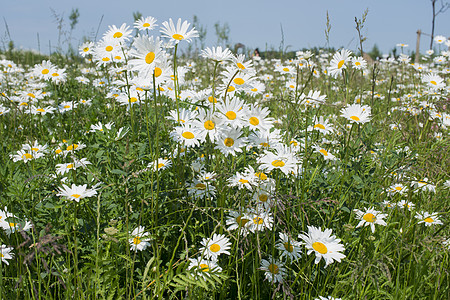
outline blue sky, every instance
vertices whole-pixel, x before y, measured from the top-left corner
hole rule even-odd
[[[290,46],[290,50],[326,45],[325,32],[327,10],[331,19],[330,46],[341,47],[356,50],[358,42],[354,19],[361,16],[367,7],[369,11],[363,33],[367,38],[364,48],[368,50],[376,43],[383,52],[388,52],[398,43],[405,43],[410,45],[409,49],[414,51],[416,42],[416,31],[420,29],[427,33],[431,33],[431,7],[430,0],[334,0],[298,1],[284,0],[275,1],[261,0],[230,0],[224,1],[186,0],[156,1],[152,0],[126,1],[80,0],[76,1],[60,0],[9,0],[2,4],[1,15],[6,21],[12,39],[17,47],[38,49],[38,33],[41,52],[48,52],[50,41],[53,48],[58,44],[58,31],[51,9],[58,14],[63,14],[65,21],[65,30],[69,29],[68,17],[72,8],[78,8],[80,15],[79,22],[72,34],[72,44],[77,47],[83,36],[93,36],[103,15],[99,33],[100,38],[110,25],[133,24],[132,12],[140,11],[144,16],[152,16],[158,19],[158,25],[170,18],[175,19],[180,18],[192,21],[194,15],[198,16],[200,24],[207,27],[206,46],[215,46],[217,40],[214,28],[215,22],[228,23],[230,30],[230,39],[232,43],[242,43],[251,48],[259,47],[261,50],[273,48],[278,49],[282,38],[280,26],[284,33],[284,46]],[[450,10],[437,17],[435,33],[450,36]],[[1,20],[0,27],[0,36],[2,41],[7,41],[5,21]],[[430,38],[422,35],[421,51],[428,50]]]

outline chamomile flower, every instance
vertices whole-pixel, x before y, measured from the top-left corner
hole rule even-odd
[[[268,108],[266,107],[262,108],[258,106],[254,105],[251,105],[243,118],[243,119],[248,121],[247,125],[251,129],[255,130],[268,131],[272,128],[273,124],[273,119],[268,117],[268,116],[270,112]]]
[[[283,146],[279,146],[281,147],[276,148],[274,152],[266,151],[260,157],[257,162],[261,164],[260,168],[269,172],[275,169],[279,169],[286,175],[290,174],[296,170],[297,165],[299,161],[289,147]]]
[[[277,244],[276,245],[277,249],[281,251],[281,255],[279,256],[282,258],[284,257],[288,258],[292,261],[298,260],[301,256],[301,243],[291,238],[291,237],[284,233],[280,233],[279,236],[279,240]]]
[[[243,61],[245,60],[245,55],[241,54],[240,54],[235,57],[232,57],[233,74],[237,71],[251,75],[254,75],[256,72],[254,68],[251,60],[247,61]]]
[[[366,59],[365,61],[363,57],[354,57],[351,59],[353,68],[361,70],[365,69],[367,66],[367,64]]]
[[[161,46],[161,42],[159,37],[155,38],[146,36],[138,36],[134,41],[133,46],[136,48],[129,52],[133,58],[129,60],[129,64],[132,66],[132,70],[139,72],[139,76],[146,77],[152,77],[155,69],[155,65],[161,58],[162,53]]]
[[[97,194],[97,191],[94,189],[89,189],[87,188],[87,184],[81,185],[78,186],[74,184],[73,183],[71,187],[66,186],[64,183],[62,188],[59,188],[59,192],[56,196],[61,196],[67,198],[65,199],[76,201],[74,202],[79,202],[81,199],[91,197]]]
[[[229,214],[226,219],[227,230],[229,231],[239,229],[237,230],[241,230],[244,235],[248,233],[251,219],[251,215],[245,212],[230,211]]]
[[[431,214],[427,212],[417,212],[415,216],[415,218],[419,220],[418,224],[419,224],[423,223],[426,226],[438,225],[442,225],[443,224],[442,221],[439,220],[437,213],[431,213]]]
[[[150,247],[150,240],[149,233],[145,232],[145,228],[143,226],[139,226],[133,230],[130,234],[132,236],[129,240],[130,246],[130,250],[135,251],[139,250],[140,251],[145,250],[149,245]]]
[[[236,173],[236,174],[231,177],[228,181],[229,182],[229,186],[237,186],[239,190],[240,189],[247,188],[248,190],[252,190],[253,177],[249,174],[243,174],[239,172]]]
[[[125,23],[123,23],[118,29],[116,25],[108,26],[109,30],[105,33],[103,38],[106,39],[113,39],[117,41],[118,42],[122,42],[126,41],[131,37],[132,31],[129,26]]]
[[[226,236],[221,234],[213,234],[213,237],[209,239],[203,238],[202,242],[201,240],[202,247],[199,249],[203,256],[209,259],[213,260],[217,260],[218,258],[221,254],[225,254],[230,255],[229,249],[230,249],[231,244]]]
[[[169,159],[159,158],[148,165],[148,167],[153,169],[154,171],[158,171],[163,170],[171,166],[172,164],[171,160]]]
[[[217,261],[205,259],[203,257],[200,257],[196,258],[191,258],[189,259],[190,263],[188,267],[188,269],[194,271],[198,277],[205,278],[205,276],[210,276],[211,273],[222,272],[222,267],[218,266]]]
[[[134,24],[134,28],[138,29],[140,31],[144,31],[148,30],[149,31],[155,29],[157,26],[156,21],[157,23],[157,19],[151,16],[147,16],[149,17],[143,17],[138,20],[136,20]]]
[[[308,131],[312,130],[316,130],[324,134],[328,134],[333,132],[335,130],[334,129],[330,123],[322,116],[321,115],[318,119],[316,115],[312,122],[312,126],[308,128]]]
[[[246,110],[245,106],[244,101],[237,98],[217,104],[216,107],[217,111],[221,114],[223,123],[231,126],[235,128],[241,128],[247,124],[245,119],[246,115]]]
[[[319,298],[314,299],[317,300],[341,300],[341,298],[335,298],[331,296],[326,297],[320,296],[319,297]]]
[[[215,149],[217,149],[226,156],[230,155],[235,156],[237,152],[242,152],[242,148],[246,145],[246,138],[242,136],[242,130],[235,128],[231,128],[224,130],[220,133],[216,143]]]
[[[267,211],[253,211],[249,213],[250,218],[249,227],[248,226],[249,231],[253,232],[266,230],[271,230],[273,226],[273,221],[274,223],[273,217],[271,213]]]
[[[199,180],[194,178],[193,183],[188,186],[188,194],[194,197],[200,197],[200,198],[204,197],[211,198],[215,197],[216,189],[212,184],[210,181]]]
[[[308,232],[303,234],[299,234],[299,237],[305,242],[305,246],[308,250],[307,254],[315,253],[316,257],[315,264],[318,264],[323,257],[325,263],[325,267],[337,260],[339,262],[346,257],[344,254],[340,253],[345,250],[344,246],[340,242],[341,240],[336,238],[332,233],[332,229],[325,229],[323,232],[320,227],[308,226]]]
[[[355,104],[351,104],[353,105],[348,105],[346,108],[342,108],[340,112],[341,112],[341,116],[345,118],[352,123],[363,124],[369,122],[371,117],[371,109],[369,106],[365,105]]]
[[[265,279],[272,283],[283,282],[284,278],[282,277],[286,276],[286,270],[281,262],[280,262],[270,257],[269,256],[268,260],[264,259],[261,260],[261,265],[260,269],[265,272]]]
[[[358,209],[354,209],[355,214],[356,212],[357,218],[361,220],[356,227],[366,226],[370,226],[373,234],[375,231],[375,224],[385,226],[387,225],[385,221],[382,219],[387,217],[387,214],[382,214],[381,212],[374,210],[372,206],[371,208],[365,209],[365,211],[362,211]]]
[[[426,74],[422,76],[422,82],[426,83],[428,87],[429,87],[434,90],[442,88],[446,87],[445,86],[444,80],[439,75],[432,73],[428,74]]]
[[[186,20],[181,24],[181,18],[178,19],[176,26],[170,17],[169,22],[165,21],[162,24],[163,28],[161,28],[161,32],[163,37],[167,37],[176,44],[183,40],[190,42],[192,38],[199,37],[198,33],[194,28],[188,31],[190,24]]]
[[[91,54],[93,54],[94,49],[94,45],[96,45],[92,42],[84,42],[79,48],[79,52],[81,56],[85,57]]]
[[[407,187],[402,184],[398,183],[399,184],[394,184],[390,186],[387,190],[388,194],[390,195],[399,194],[403,194],[407,191]]]
[[[228,48],[222,49],[221,45],[217,47],[207,48],[201,51],[200,55],[205,58],[210,59],[216,62],[228,61],[232,59],[233,55],[231,51]]]
[[[312,147],[314,148],[316,152],[321,154],[325,160],[337,160],[337,158],[335,156],[325,149],[319,146],[316,145]]]
[[[32,152],[33,151],[20,150],[15,154],[10,154],[10,158],[15,162],[20,161],[27,163],[27,162],[36,158]]]
[[[344,71],[342,70],[347,68],[346,63],[350,61],[350,55],[352,54],[350,50],[342,49],[341,52],[336,52],[333,57],[330,63],[328,70],[329,75],[334,76],[332,77],[336,78],[343,72]]]
[[[9,265],[8,259],[9,260],[13,258],[13,254],[11,253],[13,249],[13,247],[7,247],[6,245],[2,245],[0,248],[0,251],[1,263],[5,263],[7,265]]]
[[[196,127],[189,125],[178,126],[173,129],[176,129],[170,133],[171,137],[176,141],[186,146],[187,147],[192,147],[200,145],[201,139],[200,141],[201,135],[201,133]]]
[[[414,209],[415,205],[414,203],[404,200],[402,200],[397,203],[397,207],[402,209],[406,209],[410,211],[412,211]]]

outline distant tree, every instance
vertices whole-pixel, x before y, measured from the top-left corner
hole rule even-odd
[[[217,44],[219,45],[228,46],[230,41],[229,39],[230,29],[228,23],[226,23],[222,25],[218,22],[214,24],[215,29],[217,38]]]
[[[133,16],[134,22],[135,22],[143,17],[142,13],[138,11],[134,12],[133,11]],[[136,28],[135,36],[137,37],[139,32],[138,28],[137,30]]]
[[[450,4],[449,2],[445,2],[445,3],[441,0],[440,3],[440,7],[436,12],[436,4],[437,0],[430,0],[432,5],[432,27],[431,34],[430,49],[432,49],[433,45],[434,38],[435,20],[438,14],[443,13],[450,8]]]
[[[369,52],[368,53],[370,57],[374,60],[376,60],[382,56],[382,53],[381,52],[376,44],[375,43],[371,51]]]
[[[199,37],[198,39],[195,39],[195,45],[198,49],[197,40],[200,42],[200,48],[203,49],[205,48],[205,44],[207,31],[207,28],[199,23],[199,20],[197,16],[195,14],[193,17],[193,27],[198,31]]]

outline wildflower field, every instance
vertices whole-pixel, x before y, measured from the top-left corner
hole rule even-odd
[[[206,47],[188,55],[181,50],[198,37],[198,32],[186,21],[171,19],[161,23],[148,16],[131,25],[111,26],[99,41],[81,44],[78,61],[56,54],[33,63],[19,55],[2,57],[0,79],[0,299],[450,299],[450,242],[449,213],[450,167],[449,144],[450,116],[450,42],[440,35],[435,50],[422,55],[418,63],[399,45],[402,54],[368,61],[361,57],[362,49],[298,51],[293,59],[274,58],[233,53],[227,47]]]

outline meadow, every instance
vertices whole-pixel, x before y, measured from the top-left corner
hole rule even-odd
[[[293,59],[238,54],[219,46],[196,50],[190,56],[180,50],[198,37],[198,32],[185,20],[159,22],[148,16],[131,25],[111,26],[99,41],[81,44],[78,60],[64,55],[43,56],[33,63],[24,54],[4,52],[0,64],[0,144],[0,299],[419,299],[450,299],[450,242],[449,213],[450,167],[449,144],[450,40],[437,35],[435,50],[421,55],[418,63],[408,55],[406,45],[398,44],[399,56],[385,55],[373,61],[361,58],[363,40],[360,49],[298,51]]]

